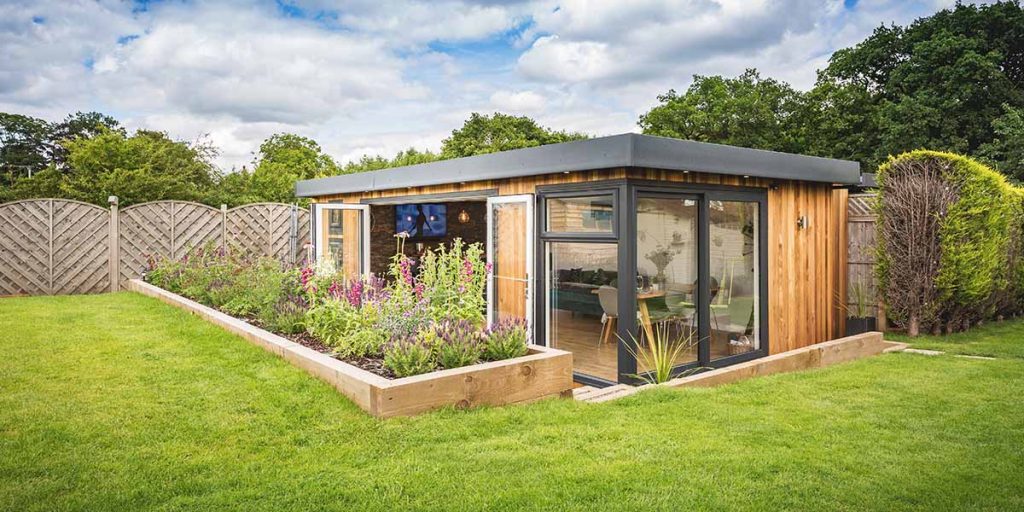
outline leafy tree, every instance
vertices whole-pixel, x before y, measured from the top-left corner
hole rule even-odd
[[[874,168],[889,155],[920,147],[973,154],[996,136],[994,121],[1004,114],[1002,105],[1024,105],[1024,11],[1017,2],[1002,2],[986,6],[960,5],[917,20],[907,27],[883,26],[858,45],[834,53],[826,69],[821,71],[815,90],[820,97],[828,97],[833,91],[854,90],[862,97],[857,102],[826,104],[819,107],[825,119],[861,120],[863,128],[877,130],[877,141],[862,131],[860,136],[873,150],[865,155],[853,150],[844,127],[858,124],[818,127],[815,145],[820,155],[860,159],[867,168]]]
[[[294,134],[280,133],[271,136],[262,143],[251,173],[244,170],[227,175],[220,184],[236,191],[240,196],[225,198],[226,204],[241,204],[241,199],[245,202],[295,202],[294,187],[296,181],[334,175],[341,171],[332,158],[324,153],[319,145],[311,139]]]
[[[342,168],[342,174],[348,174],[404,166],[420,164],[440,160],[441,158],[439,154],[429,151],[421,151],[414,148],[410,148],[401,151],[394,157],[390,159],[379,155],[373,156],[364,155],[360,160],[345,164]]]
[[[66,166],[68,154],[63,142],[69,141],[81,138],[91,138],[107,131],[119,132],[124,136],[125,132],[117,120],[112,117],[96,112],[78,112],[67,116],[63,121],[51,125],[49,136],[49,159],[54,165],[61,169]]]
[[[1019,183],[1024,182],[1024,107],[1013,107],[1009,105],[1004,105],[1004,114],[993,122],[993,130],[996,135],[993,141],[983,144],[978,151],[982,158],[998,166],[1000,170],[1013,180]]]
[[[658,97],[659,104],[640,117],[639,124],[646,134],[780,151],[802,152],[805,146],[800,126],[805,100],[802,94],[783,82],[768,78],[762,78],[756,70],[749,69],[735,79],[718,76],[694,76],[694,81],[683,95],[671,90]]]
[[[539,125],[531,118],[524,116],[514,116],[495,112],[489,116],[473,112],[461,128],[453,131],[450,137],[442,140],[441,159],[456,158],[563,142],[586,139],[586,135],[579,133],[553,130]]]
[[[67,151],[63,145],[65,141],[95,136],[105,130],[122,131],[117,121],[108,116],[93,112],[86,113],[78,112],[57,123],[50,123],[42,119],[16,114],[0,113],[0,192],[0,200],[22,197],[50,197],[55,191],[53,185],[66,168]],[[56,175],[20,183],[24,179],[34,176],[51,167]]]
[[[211,146],[172,140],[163,132],[140,130],[131,136],[126,136],[123,132],[103,129],[99,134],[89,138],[78,138],[66,141],[64,146],[68,153],[67,163],[70,169],[60,178],[59,187],[62,196],[104,206],[109,195],[117,195],[123,206],[152,200],[171,199],[201,201],[216,181],[216,170],[212,163],[215,152]]]
[[[26,177],[44,170],[49,163],[48,152],[50,125],[46,121],[28,116],[0,112],[0,189],[8,190],[20,178]]]

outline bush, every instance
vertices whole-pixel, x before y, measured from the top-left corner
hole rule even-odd
[[[392,341],[385,346],[383,363],[385,367],[390,369],[398,378],[432,372],[436,367],[432,353],[431,347],[415,338],[406,338]]]
[[[470,322],[466,320],[444,322],[438,325],[435,331],[437,340],[436,345],[437,361],[443,368],[450,369],[474,364],[480,360],[483,350],[481,331]]]
[[[484,261],[484,253],[481,244],[465,245],[461,239],[455,239],[449,247],[442,246],[425,254],[420,264],[420,272],[413,286],[421,300],[425,302],[431,317],[436,323],[451,319],[468,321],[479,327],[484,323],[486,303],[485,290],[488,270]]]
[[[483,352],[482,356],[484,360],[494,361],[520,357],[528,353],[529,333],[526,323],[521,320],[506,320],[497,323],[487,330],[484,336]]]
[[[305,330],[305,317],[308,307],[304,298],[298,295],[287,295],[278,299],[272,306],[264,307],[258,316],[259,320],[270,330],[285,334],[296,334]]]
[[[467,245],[457,238],[450,246],[428,251],[421,262],[419,275],[413,275],[412,260],[400,253],[393,258],[389,271],[391,283],[375,277],[348,279],[324,265],[295,269],[284,268],[278,261],[268,258],[249,260],[209,245],[178,260],[151,260],[147,275],[148,282],[237,316],[254,317],[267,329],[287,335],[305,331],[328,347],[339,357],[383,357],[385,366],[398,376],[412,375],[437,369],[467,366],[483,359],[496,360],[525,355],[528,334],[524,323],[504,323],[485,333],[480,329],[485,319],[485,288],[488,270],[480,244]]]
[[[905,326],[911,336],[922,330],[955,332],[981,320],[1007,314],[1017,314],[1022,310],[1021,292],[1024,288],[1020,234],[1024,219],[1024,195],[997,172],[969,158],[952,154],[921,150],[899,155],[880,167],[877,177],[880,189],[876,206],[878,217],[878,275],[882,297],[894,322]]]

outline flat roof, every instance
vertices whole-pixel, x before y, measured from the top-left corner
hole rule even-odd
[[[858,162],[737,147],[631,133],[623,134],[413,165],[296,182],[296,196],[312,197],[486,180],[494,180],[564,172],[573,172],[622,167],[636,167],[831,183],[847,185],[860,184],[860,167]]]

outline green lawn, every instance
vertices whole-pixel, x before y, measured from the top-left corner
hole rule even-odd
[[[901,334],[893,333],[886,333],[885,339],[909,343],[915,348],[944,351],[948,353],[1003,358],[1011,358],[1024,359],[1024,318],[999,322],[989,322],[965,332],[942,336],[924,335],[912,338]]]
[[[0,313],[0,508],[7,510],[395,510],[566,509],[589,510],[723,510],[727,509],[852,510],[1021,510],[1024,506],[1024,367],[1022,359],[987,360],[891,354],[823,370],[757,379],[714,389],[653,391],[606,404],[583,404],[553,399],[532,405],[462,412],[450,410],[409,419],[372,420],[331,388],[244,341],[155,300],[123,293],[105,296],[1,299]]]

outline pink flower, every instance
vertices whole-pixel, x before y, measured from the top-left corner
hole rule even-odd
[[[346,294],[346,298],[351,306],[358,308],[361,307],[363,290],[363,282],[359,279],[353,279],[350,284]]]
[[[414,284],[414,279],[412,273],[412,261],[408,258],[402,258],[399,263],[400,271],[403,280],[410,286]]]
[[[332,281],[328,289],[328,294],[332,297],[336,299],[340,299],[344,292],[342,286],[336,281]]]

